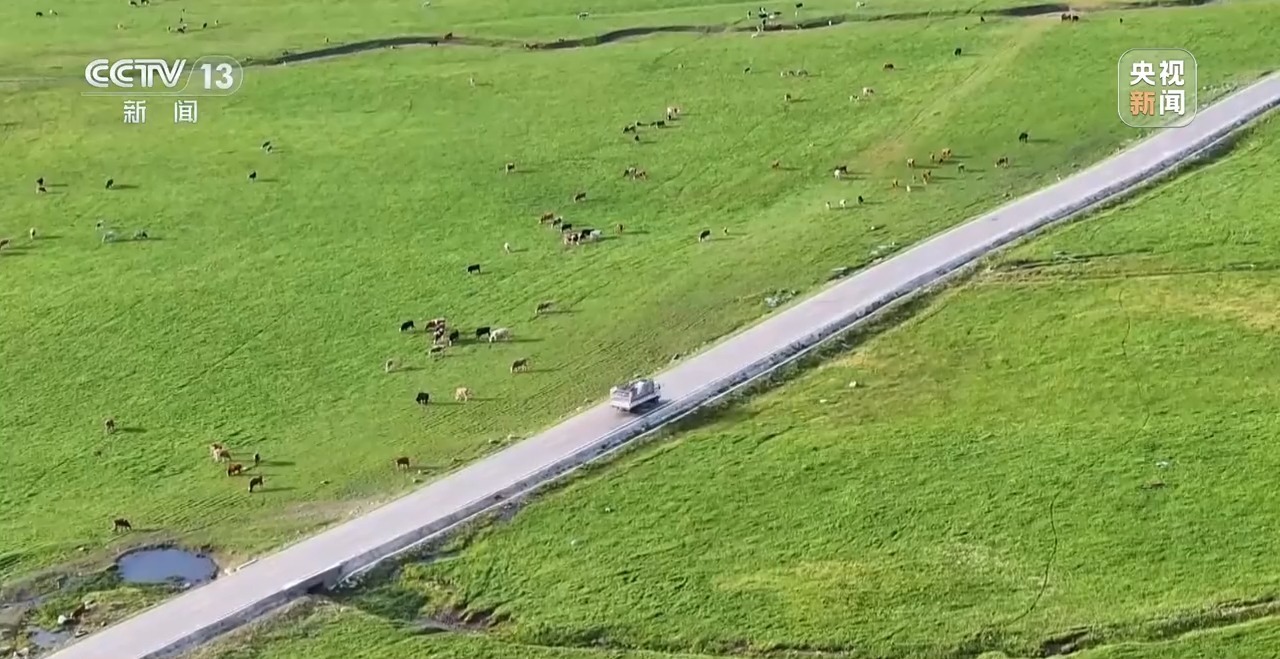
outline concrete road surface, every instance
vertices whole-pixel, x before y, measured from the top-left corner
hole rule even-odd
[[[1280,103],[1280,73],[1237,92],[1205,110],[1188,127],[1166,130],[1087,170],[930,239],[894,257],[838,283],[658,375],[668,405],[637,420],[618,414],[603,404],[371,512],[301,542],[81,640],[50,656],[54,659],[134,659],[170,656],[251,620],[317,584],[329,584],[498,500],[497,495],[514,492],[564,469],[560,467],[598,455],[600,445],[665,421],[674,410],[691,408],[743,379],[744,372],[760,372],[779,361],[777,353],[791,354],[889,301],[920,287],[1011,240],[1108,197],[1183,160],[1197,150]],[[1008,151],[1016,164],[1020,148],[1010,132]]]

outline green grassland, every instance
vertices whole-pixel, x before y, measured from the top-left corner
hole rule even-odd
[[[674,439],[576,481],[526,508],[509,522],[479,529],[445,560],[405,566],[398,575],[339,600],[363,612],[323,612],[332,629],[316,636],[333,649],[360,638],[367,657],[389,657],[410,646],[444,657],[467,655],[457,644],[499,643],[496,656],[523,656],[525,645],[565,649],[545,656],[577,656],[573,648],[725,655],[769,651],[825,652],[840,657],[1036,656],[1075,641],[1101,657],[1274,656],[1280,569],[1273,474],[1280,465],[1277,417],[1280,237],[1271,220],[1276,188],[1265,185],[1280,127],[1273,120],[1255,131],[1230,157],[1112,210],[996,257],[965,284],[935,296],[904,322],[770,393],[737,404]],[[497,621],[485,638],[414,639],[403,630],[378,643],[382,630],[426,616]],[[287,656],[296,646],[280,638],[279,648],[248,646],[249,656]]]
[[[322,4],[312,14],[290,5],[245,5],[208,36],[210,51],[156,30],[113,30],[106,5],[74,1],[37,23],[26,4],[4,8],[25,22],[0,21],[0,151],[0,235],[18,240],[0,259],[0,465],[0,580],[144,541],[173,538],[211,545],[230,558],[273,548],[558,419],[628,374],[648,371],[761,315],[763,297],[777,289],[812,289],[833,266],[863,264],[877,245],[912,242],[1105,154],[1136,134],[1113,116],[1115,56],[1151,35],[1185,34],[1208,85],[1249,79],[1273,63],[1255,26],[1276,15],[1267,2],[1125,13],[1131,20],[1060,25],[1054,18],[886,22],[751,38],[666,36],[601,48],[551,52],[439,48],[377,53],[298,66],[254,69],[236,97],[202,100],[200,124],[174,126],[158,101],[144,127],[121,124],[119,99],[81,97],[80,69],[92,57],[217,52],[254,55],[295,43],[292,37],[358,11],[368,36],[402,29],[379,20],[378,5]],[[463,327],[511,325],[518,341],[497,347],[464,345],[434,364],[425,359],[425,339],[396,333],[400,320],[442,315]],[[972,165],[969,176],[944,176],[922,193],[892,195],[889,180],[907,176],[902,161],[948,146]],[[266,456],[267,491],[254,497],[210,464],[204,447],[214,441]],[[545,210],[559,210],[580,226],[629,226],[629,234],[569,252],[535,221]],[[631,144],[618,131],[631,119],[654,118],[673,102],[688,110],[680,125]],[[411,403],[419,389],[441,398],[465,384],[482,400],[423,411]],[[126,234],[145,227],[155,239],[102,245],[94,226],[99,219]],[[873,203],[855,212],[826,212],[821,203],[862,194]],[[425,471],[411,479],[389,467],[396,455],[410,455]],[[145,533],[116,540],[108,522],[127,516]],[[531,357],[536,371],[513,379],[505,368],[514,357]],[[832,182],[828,168],[843,161],[860,174],[851,182]],[[533,321],[532,305],[549,298],[566,311]],[[630,164],[648,169],[651,181],[634,184],[617,176]],[[698,230],[725,226],[733,235],[697,246]],[[815,74],[806,80],[781,79],[778,70],[802,66]],[[877,88],[875,99],[852,104],[847,97],[866,85]],[[1012,138],[1021,129],[1046,141],[1019,148]],[[100,424],[114,416],[124,431],[106,438]],[[380,366],[394,356],[410,367],[385,375]],[[55,184],[47,196],[32,193],[37,175]],[[1016,166],[994,171],[989,162],[1008,153]],[[463,265],[482,262],[488,274],[467,278]],[[567,202],[582,188],[592,197],[580,207]],[[280,149],[269,157],[256,147],[270,138]],[[517,176],[499,173],[509,159],[521,163]],[[147,10],[174,12],[179,3],[158,2]]]

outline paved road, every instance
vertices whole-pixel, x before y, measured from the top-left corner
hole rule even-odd
[[[550,465],[585,450],[632,421],[601,405],[378,509],[322,533],[84,639],[52,655],[53,659],[148,659],[160,657],[245,622],[247,617],[264,611],[313,584],[331,580],[396,538],[421,537],[421,528],[501,492]],[[705,392],[709,384],[724,380],[777,351],[790,349],[822,327],[848,321],[851,314],[937,279],[942,274],[1038,226],[1114,193],[1119,182],[1149,175],[1151,169],[1180,159],[1184,152],[1280,103],[1280,74],[1275,74],[1207,109],[1188,127],[1165,131],[1077,175],[939,235],[854,276],[726,340],[658,376],[667,398],[677,402]]]

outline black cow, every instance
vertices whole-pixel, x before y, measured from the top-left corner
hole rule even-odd
[[[410,320],[402,323],[400,327],[400,332],[406,332],[411,331],[415,329],[415,325],[414,321]]]
[[[131,523],[126,518],[118,518],[113,521],[113,531],[132,531]]]
[[[863,196],[859,195],[857,198],[857,202],[860,204],[864,204],[864,200]]]
[[[571,223],[563,223],[559,226],[562,233],[568,232],[572,230],[573,226]]]
[[[256,181],[257,177],[257,173],[254,169],[248,176],[248,178],[251,182]]]
[[[1025,132],[1021,132],[1018,137],[1018,141],[1021,143],[1028,143],[1029,139],[1029,133]]]
[[[957,57],[962,55],[962,50],[960,47],[956,47],[954,51],[954,56],[958,56]]]
[[[587,197],[587,192],[577,192],[573,197],[573,202],[578,202],[585,201]]]
[[[472,264],[467,266],[467,274],[478,274],[481,272],[481,268],[480,264]]]
[[[491,327],[487,326],[482,326],[484,327],[479,327],[475,330],[474,335],[476,339],[481,339],[486,337],[490,335],[491,331]]]
[[[416,397],[415,400],[416,403],[424,406],[428,404],[430,399],[429,393],[425,392],[419,392]]]
[[[114,179],[108,179],[105,184],[105,189],[109,190],[113,188],[114,184]]]
[[[255,476],[251,478],[248,484],[248,492],[253,493],[257,487],[264,485],[264,476]]]
[[[705,241],[709,239],[711,235],[711,231],[709,230],[704,230],[700,233],[698,237],[698,241],[701,242]]]
[[[450,344],[457,342],[460,338],[460,331],[456,329],[449,332],[448,336],[448,340]]]

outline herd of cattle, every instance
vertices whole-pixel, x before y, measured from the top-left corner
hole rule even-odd
[[[442,317],[429,320],[420,325],[413,320],[400,322],[400,333],[430,333],[427,352],[431,358],[443,357],[449,348],[463,341],[463,332]],[[577,227],[556,212],[548,211],[538,215],[538,223],[558,231],[565,248],[602,240],[603,231],[589,227]],[[228,477],[247,475],[247,471],[258,468],[262,461],[259,453],[253,453],[251,467],[232,461],[230,450],[215,442],[208,447],[213,461],[226,464],[225,472]],[[635,121],[624,126],[622,132],[636,142],[642,142],[641,128],[663,129],[682,118],[679,106],[668,106],[665,112],[665,119],[654,121]],[[467,333],[469,342],[492,344],[513,339],[512,329],[505,327],[478,326]],[[906,158],[906,165],[911,174],[911,183],[928,185],[933,177],[928,168],[918,168],[914,158]],[[647,181],[647,171],[634,165],[624,168],[622,176],[633,181]],[[950,148],[929,155],[930,163],[939,166],[954,159]],[[516,374],[529,369],[531,359],[523,357],[510,362],[509,373]],[[454,401],[467,402],[475,397],[470,387],[460,386],[454,390]],[[247,489],[251,493],[264,486],[266,480],[260,473],[249,478]],[[132,531],[132,524],[126,518],[115,518],[112,523],[114,531]],[[419,391],[414,398],[416,405],[427,407],[433,398],[428,391]],[[832,171],[836,180],[849,177],[848,165],[836,165]],[[534,313],[535,318],[553,309],[554,302],[537,303]],[[809,77],[807,69],[783,70],[782,77]],[[394,459],[394,467],[407,470],[411,465],[409,457],[401,456]],[[389,374],[399,369],[399,360],[387,359],[383,370]],[[104,421],[105,431],[109,434],[116,432],[116,420],[109,418]],[[576,204],[588,200],[585,190],[572,194],[572,202]],[[706,242],[712,235],[711,229],[703,229],[696,235],[699,242]],[[468,275],[481,274],[481,264],[475,263],[465,267]],[[861,97],[849,97],[858,101],[873,96],[875,90],[864,86]],[[503,173],[510,174],[517,172],[517,162],[505,162]],[[994,161],[997,168],[1009,167],[1011,161],[1006,155]],[[37,180],[37,193],[48,191],[43,177]],[[1021,132],[1017,140],[1024,145],[1030,141],[1029,133]],[[1063,14],[1062,21],[1078,21],[1079,17],[1073,14]],[[894,190],[905,186],[896,177],[891,183]],[[885,63],[882,68],[887,72],[895,71],[893,63]],[[261,146],[264,152],[271,153],[272,145],[268,141]],[[104,243],[114,239],[114,231],[104,234]],[[513,251],[510,242],[502,245],[505,254]],[[0,250],[10,245],[12,240],[0,240]],[[966,165],[956,162],[956,170],[963,174]],[[781,161],[774,160],[771,169],[781,169]],[[624,225],[616,224],[616,233],[623,234]],[[112,190],[115,181],[108,179],[105,187]],[[258,178],[255,170],[248,176],[251,182]],[[960,56],[963,49],[956,47],[953,55]],[[846,208],[846,199],[839,201],[839,208]],[[789,103],[794,99],[788,93],[783,100]],[[134,239],[148,237],[142,230]],[[856,198],[858,205],[865,202],[860,194]],[[30,239],[35,240],[36,231],[30,229]],[[905,189],[909,193],[913,186],[906,184]],[[144,6],[149,0],[139,0]],[[825,207],[832,209],[831,201]]]

